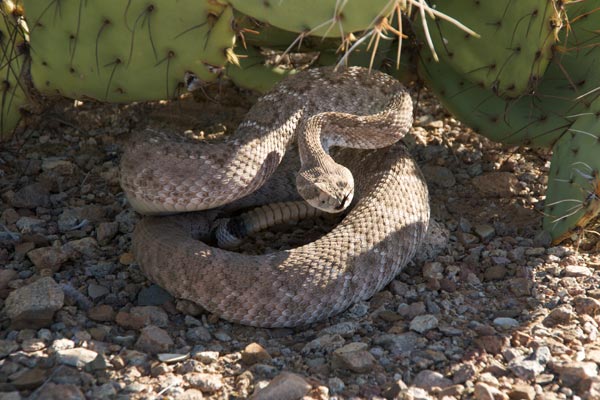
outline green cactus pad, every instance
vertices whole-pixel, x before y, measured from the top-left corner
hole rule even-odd
[[[21,118],[20,108],[28,103],[28,99],[23,86],[23,81],[21,80],[23,67],[26,62],[26,55],[20,50],[25,41],[24,32],[13,13],[15,7],[9,2],[3,2],[0,5],[0,56],[2,61],[0,64],[0,91],[1,95],[0,104],[0,140],[5,140],[11,137],[14,130]]]
[[[393,10],[396,2],[387,0],[374,0],[370,1],[354,0],[341,1],[333,0],[229,0],[235,9],[251,17],[285,30],[300,33],[308,33],[313,36],[330,37],[342,37],[351,32],[361,31],[371,28],[381,17],[388,16]]]
[[[435,49],[440,59],[468,80],[489,89],[503,96],[515,97],[528,92],[542,76],[551,58],[556,33],[555,13],[552,0],[522,0],[518,1],[506,0],[485,1],[475,0],[434,0],[429,4],[437,10],[455,18],[482,37],[478,38],[470,36],[450,22],[439,19],[434,23],[428,19],[429,28]],[[421,26],[415,30],[424,41],[424,32]]]
[[[550,232],[555,242],[559,242],[570,237],[574,233],[581,234],[580,230],[587,227],[590,222],[597,218],[600,212],[600,113],[579,116],[564,136],[555,144],[549,176],[544,223],[544,229]],[[600,110],[600,99],[597,99],[595,108]]]
[[[226,69],[227,76],[238,86],[264,93],[271,89],[274,85],[286,76],[297,71],[293,69],[284,69],[280,67],[266,64],[266,60],[258,50],[250,46],[246,51],[242,52],[238,48],[239,65],[229,64]]]
[[[36,88],[45,94],[58,94],[75,98],[89,97],[104,101],[121,102],[171,98],[182,92],[184,72],[191,72],[204,81],[213,81],[227,62],[235,39],[232,23],[233,9],[210,0],[155,0],[151,3],[144,0],[131,0],[126,2],[70,0],[26,0],[25,5],[27,22],[30,30],[31,52],[31,75]]]

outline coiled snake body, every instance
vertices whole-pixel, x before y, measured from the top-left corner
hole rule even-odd
[[[121,184],[131,204],[140,212],[150,214],[203,210],[237,202],[244,205],[285,200],[283,195],[296,189],[280,187],[291,178],[276,174],[265,184],[279,164],[287,148],[297,142],[302,166],[296,178],[297,189],[310,204],[328,211],[343,209],[354,198],[349,212],[337,226],[318,240],[290,250],[261,255],[247,255],[215,248],[195,239],[209,234],[215,213],[209,211],[172,216],[146,217],[137,225],[133,239],[133,252],[143,271],[153,280],[175,296],[193,301],[227,320],[261,327],[289,327],[311,323],[339,313],[355,302],[368,298],[385,286],[414,255],[426,232],[429,216],[427,188],[418,168],[402,144],[396,143],[412,125],[412,102],[400,83],[385,74],[356,67],[340,71],[325,68],[313,69],[288,77],[254,105],[231,138],[219,143],[193,143],[165,140],[162,135],[149,132],[136,135],[126,148],[121,162]],[[354,147],[337,151],[334,159],[328,154],[331,146]]]

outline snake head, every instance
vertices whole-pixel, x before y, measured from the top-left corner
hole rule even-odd
[[[333,170],[330,168],[315,167],[307,170],[301,170],[298,174],[296,180],[297,191],[304,199],[307,203],[316,208],[329,213],[338,213],[345,210],[351,203],[354,195],[354,182],[352,174],[348,169],[338,164]]]

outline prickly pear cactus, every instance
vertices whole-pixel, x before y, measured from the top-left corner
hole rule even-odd
[[[31,59],[31,75],[36,88],[45,94],[57,94],[74,98],[89,97],[104,101],[120,102],[172,98],[181,92],[185,73],[190,72],[203,81],[215,80],[227,62],[236,59],[231,50],[235,40],[235,33],[232,27],[233,12],[231,7],[209,0],[156,0],[150,3],[144,0],[132,0],[125,2],[54,0],[25,0],[26,17],[30,32]]]
[[[434,24],[430,24],[431,37],[440,60],[470,81],[506,97],[515,97],[525,93],[534,86],[543,74],[552,56],[552,50],[560,24],[560,18],[554,7],[553,1],[543,0],[497,0],[491,1],[469,0],[456,0],[450,1],[434,0],[429,2],[432,7],[455,18],[479,34],[480,39],[469,35],[450,22],[440,19]],[[424,29],[418,29],[414,31],[424,40]]]
[[[492,88],[482,87],[481,82],[471,80],[472,74],[459,71],[445,59],[440,57],[440,63],[434,62],[430,54],[421,53],[420,74],[451,112],[478,132],[495,141],[533,146],[553,146],[554,153],[548,182],[544,226],[556,241],[560,241],[584,227],[597,216],[600,209],[600,76],[597,72],[600,64],[600,10],[594,0],[564,3],[568,24],[561,32],[553,48],[553,57],[545,72],[532,89],[515,99],[502,95]],[[532,70],[528,66],[524,72]]]
[[[389,15],[393,12],[396,2],[387,0],[372,0],[367,2],[362,0],[348,0],[344,1],[334,0],[277,0],[273,1],[255,0],[228,0],[234,8],[242,13],[279,28],[289,31],[324,37],[342,37],[352,32],[361,31],[371,28],[381,17]]]
[[[24,88],[24,83],[21,79],[23,72],[23,67],[26,63],[26,56],[24,52],[25,38],[25,32],[20,22],[20,11],[11,1],[3,1],[0,5],[0,91],[1,95],[0,102],[0,140],[8,139],[17,125],[21,117],[19,109],[27,104],[28,100]]]

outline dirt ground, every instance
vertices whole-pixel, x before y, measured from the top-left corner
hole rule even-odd
[[[549,236],[541,231],[541,215],[550,156],[549,151],[510,147],[490,142],[454,120],[426,90],[419,93],[414,128],[406,141],[427,178],[438,240],[429,251],[424,251],[379,294],[326,321],[298,329],[259,329],[228,323],[192,304],[175,299],[145,278],[130,252],[131,231],[140,217],[129,207],[117,182],[119,157],[128,133],[148,126],[182,131],[189,130],[208,138],[232,132],[257,96],[225,84],[207,91],[208,97],[150,104],[113,105],[59,100],[43,115],[29,119],[26,129],[0,147],[0,399],[156,399],[244,398],[323,399],[395,398],[404,399],[600,399],[598,322],[600,309],[600,256],[568,246],[551,246]]]

